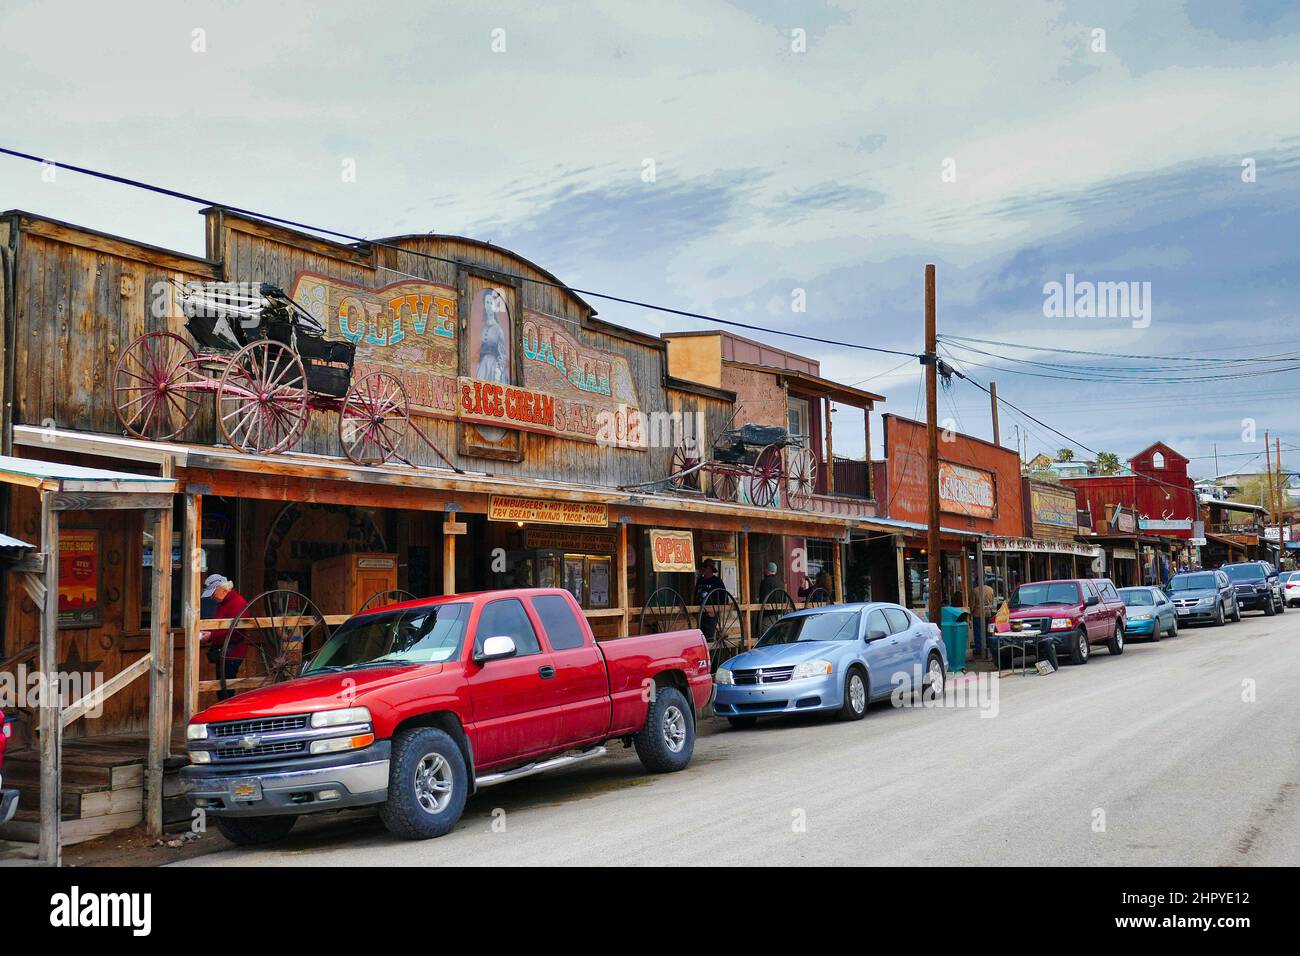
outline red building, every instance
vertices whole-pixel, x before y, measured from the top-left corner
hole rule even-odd
[[[1076,489],[1080,508],[1091,512],[1094,530],[1087,540],[1101,545],[1109,553],[1108,572],[1120,584],[1135,584],[1152,579],[1153,562],[1157,554],[1164,554],[1175,565],[1191,561],[1189,541],[1193,538],[1198,514],[1198,504],[1193,481],[1188,475],[1189,460],[1164,443],[1157,442],[1130,459],[1130,472],[1118,475],[1063,478],[1064,483]]]

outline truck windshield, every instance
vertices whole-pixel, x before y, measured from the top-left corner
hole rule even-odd
[[[1266,576],[1261,565],[1249,564],[1244,565],[1226,566],[1222,569],[1233,583],[1263,580]]]
[[[1042,583],[1023,585],[1018,589],[1011,605],[1014,608],[1032,607],[1051,604],[1074,605],[1080,603],[1079,590],[1077,584],[1066,582]]]
[[[1171,580],[1171,590],[1175,591],[1198,590],[1216,590],[1215,574],[1210,573],[1203,574],[1177,575]]]
[[[378,662],[401,664],[440,663],[456,657],[465,635],[470,605],[466,603],[452,603],[374,613],[351,618],[343,623],[304,669],[303,675],[359,667]]]
[[[767,646],[803,642],[856,640],[859,635],[859,611],[830,611],[822,613],[785,618],[778,621],[764,633],[756,646]]]

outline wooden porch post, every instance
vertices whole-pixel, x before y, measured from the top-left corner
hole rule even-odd
[[[833,586],[835,603],[843,603],[844,599],[843,574],[843,553],[844,543],[839,537],[832,539]]]
[[[826,466],[827,470],[827,494],[833,496],[835,492],[834,465],[832,430],[832,401],[828,395],[825,399]]]
[[[898,599],[897,603],[901,606],[906,607],[907,603],[905,570],[904,551],[905,550],[903,540],[900,536],[894,536],[896,555]]]
[[[468,530],[467,523],[456,521],[456,514],[459,509],[460,505],[448,505],[442,530],[443,540],[443,595],[452,595],[456,593],[456,536],[466,534]]]
[[[169,754],[172,723],[172,676],[173,643],[171,633],[171,557],[172,515],[170,507],[152,511],[154,529],[152,583],[153,587],[150,631],[151,663],[150,669],[149,744],[146,777],[146,814],[147,832],[152,836],[161,836],[163,831],[162,803],[164,762]]]
[[[61,866],[61,762],[62,740],[61,701],[59,696],[57,635],[59,544],[59,513],[54,508],[51,492],[41,492],[41,549],[45,557],[43,601],[38,662],[42,680],[39,711],[40,755],[40,829],[39,858],[45,865]]]
[[[737,534],[739,552],[740,594],[742,633],[743,645],[746,650],[752,646],[752,631],[751,612],[747,609],[751,601],[748,537],[748,530],[747,526]]]
[[[202,497],[196,494],[186,494],[184,498],[185,508],[185,532],[183,536],[188,556],[182,571],[182,617],[184,629],[183,689],[183,719],[187,722],[198,711],[200,666],[198,621],[200,620],[202,568]]]
[[[864,454],[866,473],[866,489],[868,499],[875,501],[875,493],[872,463],[872,452],[870,422],[870,414],[872,409],[870,405],[864,412],[865,448]]]
[[[628,561],[628,528],[629,518],[626,514],[619,518],[619,529],[618,546],[619,550],[618,565],[620,604],[622,611],[621,636],[630,636],[630,615],[628,577],[629,568]]]

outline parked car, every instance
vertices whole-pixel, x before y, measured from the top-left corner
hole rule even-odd
[[[300,814],[376,804],[387,829],[405,839],[443,836],[456,824],[468,797],[478,789],[602,755],[611,738],[631,743],[647,771],[668,772],[684,769],[692,758],[697,715],[711,695],[708,648],[699,629],[672,631],[597,644],[586,619],[568,590],[516,589],[432,598],[382,607],[346,620],[304,667],[300,678],[237,695],[195,715],[186,729],[191,764],[180,772],[189,803],[208,812],[226,838],[247,846],[286,836]]]
[[[851,721],[864,717],[870,701],[889,697],[896,687],[905,692],[923,691],[933,695],[942,694],[948,660],[939,628],[896,604],[874,602],[832,605],[793,612],[780,618],[765,631],[754,648],[725,662],[716,672],[715,712],[737,727],[753,725],[761,715],[834,710]]]
[[[1170,595],[1181,623],[1211,623],[1221,627],[1228,619],[1241,621],[1241,607],[1236,589],[1227,574],[1222,570],[1183,572],[1175,575],[1170,582]]]
[[[1260,610],[1268,617],[1286,610],[1286,605],[1276,569],[1267,563],[1259,560],[1222,565],[1221,569],[1233,583],[1238,603],[1242,610]]]
[[[0,824],[9,823],[17,812],[19,795],[17,789],[3,789],[3,771],[4,755],[13,732],[12,723],[6,714],[0,713]]]
[[[1000,667],[1005,660],[998,633],[1016,633],[1031,630],[1043,635],[1050,654],[1053,658],[1061,652],[1067,652],[1073,664],[1087,663],[1092,645],[1106,644],[1111,654],[1123,653],[1126,627],[1126,607],[1110,579],[1092,578],[1038,582],[1020,585],[1009,604],[1010,622],[998,628],[990,642],[991,652]]]
[[[1279,580],[1282,585],[1284,601],[1287,607],[1300,606],[1300,571],[1290,571],[1279,575]]]
[[[1160,587],[1140,586],[1117,589],[1126,607],[1126,632],[1128,637],[1148,636],[1157,643],[1165,633],[1174,638],[1178,633],[1178,618],[1174,603]]]

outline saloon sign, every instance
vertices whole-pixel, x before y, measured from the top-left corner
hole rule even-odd
[[[996,516],[996,486],[992,473],[946,462],[939,462],[939,495],[941,508],[948,512],[983,518],[992,518]]]

